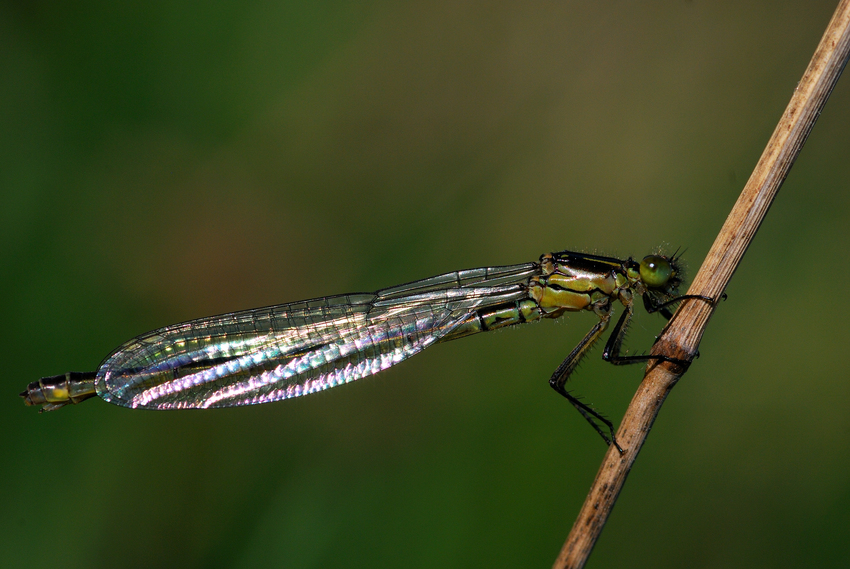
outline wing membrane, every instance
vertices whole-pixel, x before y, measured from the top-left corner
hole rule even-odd
[[[264,403],[316,392],[373,374],[404,360],[441,339],[474,317],[475,310],[526,298],[526,283],[538,265],[530,264],[474,269],[449,273],[371,293],[334,296],[199,319],[162,328],[135,338],[108,356],[96,374],[96,390],[102,398],[113,403],[134,408],[165,409],[223,407]]]

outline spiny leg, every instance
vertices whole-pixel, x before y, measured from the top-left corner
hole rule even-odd
[[[699,295],[685,295],[679,296],[658,304],[654,304],[654,299],[648,294],[643,295],[644,306],[647,312],[651,314],[655,312],[660,312],[668,320],[672,319],[672,314],[666,307],[684,300],[694,299],[697,300],[702,300],[713,306],[717,304],[719,300],[725,300],[727,297],[726,293],[722,293],[718,300],[707,296]]]
[[[635,363],[640,360],[619,362],[616,360],[621,360],[629,357],[620,356],[619,353],[630,321],[633,315],[633,304],[630,302],[625,308],[624,312],[618,320],[607,341],[603,351],[603,360],[613,363],[616,365],[621,364]],[[641,356],[629,356],[641,358]]]
[[[614,444],[620,453],[624,452],[616,440],[613,423],[595,410],[570,394],[565,388],[565,384],[579,362],[606,329],[610,318],[610,312],[598,313],[600,320],[588,333],[560,365],[550,379],[550,385],[574,406],[599,434],[608,445]],[[620,351],[628,325],[633,315],[633,304],[629,303],[615,326],[603,352],[603,359],[615,365],[625,365],[652,360],[673,362],[682,365],[688,365],[689,362],[661,355],[647,355],[621,356]],[[665,307],[685,299],[697,299],[716,304],[716,299],[698,295],[684,295],[656,305],[648,298],[649,294],[642,297],[648,313],[659,311],[668,320],[673,316]],[[603,423],[610,433],[610,439],[597,422]],[[726,299],[725,293],[719,298]]]
[[[620,355],[620,352],[627,328],[633,314],[633,305],[630,303],[616,324],[603,350],[602,359],[614,365],[628,365],[650,361],[663,361],[675,363],[681,365],[686,366],[690,363],[683,360],[662,355],[650,355],[644,354],[638,355],[624,356]],[[661,310],[663,314],[667,310]]]
[[[669,362],[684,366],[688,366],[691,362],[663,355],[643,355],[621,356],[620,351],[627,327],[633,313],[632,304],[629,304],[615,326],[603,351],[603,359],[615,365],[627,365],[650,361],[663,362]],[[665,308],[670,305],[685,300],[691,299],[702,300],[714,306],[718,300],[700,295],[683,295],[659,304],[655,304],[648,294],[643,294],[643,300],[647,313],[660,312],[668,321],[673,315]],[[719,299],[725,299],[727,294],[723,293]]]
[[[610,317],[610,313],[600,314],[600,321],[592,328],[559,366],[550,379],[550,386],[569,401],[598,433],[609,446],[613,444],[621,454],[624,452],[616,440],[613,423],[595,410],[572,395],[564,388],[569,377],[581,359],[590,349],[607,327]],[[599,425],[597,421],[603,423],[610,433],[610,439]]]

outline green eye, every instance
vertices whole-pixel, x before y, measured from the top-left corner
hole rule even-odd
[[[657,255],[649,255],[644,258],[640,264],[640,275],[643,282],[648,286],[653,288],[662,287],[667,284],[673,274],[673,271],[669,261],[664,257]]]

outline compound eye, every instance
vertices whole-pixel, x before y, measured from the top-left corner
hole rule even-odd
[[[655,288],[664,287],[673,275],[673,270],[670,263],[665,257],[657,255],[648,255],[640,262],[640,275],[642,280],[648,287]]]

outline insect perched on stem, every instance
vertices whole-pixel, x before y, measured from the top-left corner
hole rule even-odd
[[[566,382],[575,367],[608,326],[617,299],[625,308],[603,350],[603,359],[617,365],[650,361],[686,362],[659,355],[621,356],[620,349],[638,295],[649,313],[659,312],[669,320],[669,306],[684,299],[714,300],[703,296],[676,296],[683,277],[679,257],[652,253],[640,262],[567,251],[542,255],[539,262],[457,271],[370,293],[347,294],[202,318],[154,330],[125,343],[106,358],[96,372],[74,372],[33,381],[22,395],[27,405],[43,405],[42,411],[54,410],[97,395],[108,402],[131,408],[152,409],[212,408],[257,404],[305,395],[369,376],[409,358],[432,344],[482,332],[584,310],[594,312],[599,320],[551,376],[550,385],[576,408],[608,444],[617,445],[612,422],[565,390]]]

